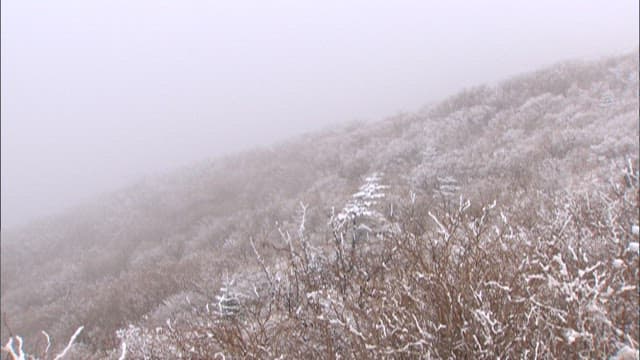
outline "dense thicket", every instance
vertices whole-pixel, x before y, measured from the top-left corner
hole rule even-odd
[[[17,333],[25,335],[28,350],[37,352],[45,348],[40,330],[47,330],[56,339],[67,339],[81,325],[85,326],[72,350],[78,358],[118,356],[124,342],[129,358],[210,357],[216,355],[262,358],[414,357],[501,358],[581,355],[599,358],[611,355],[624,346],[638,347],[638,146],[638,58],[637,53],[592,63],[565,63],[498,84],[469,89],[437,105],[372,124],[355,124],[275,146],[205,163],[103,197],[72,212],[2,234],[2,342]],[[357,188],[373,173],[380,186],[376,192]]]
[[[216,300],[204,307],[190,306],[165,327],[153,328],[130,327],[118,334],[135,358],[213,358],[218,354],[223,358],[455,358],[493,359],[500,358],[607,358],[622,349],[638,347],[638,294],[639,266],[637,229],[639,172],[630,166],[618,182],[597,186],[584,193],[523,192],[514,195],[510,208],[493,203],[478,208],[461,198],[426,207],[412,196],[401,200],[386,217],[355,216],[347,222],[331,221],[331,234],[326,245],[313,246],[306,232],[306,213],[309,209],[303,206],[298,225],[280,231],[282,260],[268,266],[258,250],[255,255],[263,275],[243,274],[225,282]],[[379,225],[369,238],[358,237],[359,224]]]

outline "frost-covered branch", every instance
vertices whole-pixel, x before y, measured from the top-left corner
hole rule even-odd
[[[80,326],[72,336],[69,341],[67,345],[63,350],[62,352],[55,356],[54,360],[58,360],[65,356],[65,355],[71,347],[75,341],[76,338],[80,333],[83,330],[84,326]]]
[[[14,349],[13,342],[14,337],[10,338],[7,343],[2,349],[8,353],[15,360],[39,360],[35,355],[30,355],[25,352],[23,348],[23,338],[17,335],[15,337],[18,343],[17,345],[17,349]],[[71,337],[66,347],[59,353],[54,357],[54,360],[59,360],[63,358],[71,348],[74,344],[77,337],[81,332],[85,326],[80,326]],[[50,338],[48,334],[44,331],[41,332],[45,337],[47,341],[47,344],[43,354],[46,357],[51,346]]]

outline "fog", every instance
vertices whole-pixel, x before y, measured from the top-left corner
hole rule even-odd
[[[293,135],[351,120],[376,120],[401,111],[411,111],[465,87],[503,78],[562,60],[574,58],[595,58],[630,51],[638,47],[638,2],[626,0],[578,1],[491,1],[487,2],[361,1],[203,1],[123,0],[101,1],[61,0],[50,2],[30,0],[2,0],[1,193],[2,227],[18,225],[62,210],[104,191],[114,190],[144,176],[156,174],[207,158],[281,140]]]

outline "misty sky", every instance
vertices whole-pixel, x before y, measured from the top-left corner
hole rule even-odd
[[[161,172],[205,158],[283,139],[292,135],[344,121],[378,119],[403,111],[410,111],[468,86],[495,80],[570,58],[593,58],[632,51],[638,47],[638,0],[498,1],[367,1],[109,0],[2,0],[1,7],[1,198],[2,226],[12,226],[64,209],[101,192],[116,189],[149,174]]]

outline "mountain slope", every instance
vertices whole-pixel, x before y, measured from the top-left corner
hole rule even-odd
[[[604,180],[618,176],[631,157],[633,169],[637,169],[638,139],[638,53],[591,63],[564,63],[506,81],[494,87],[483,86],[462,92],[437,105],[372,124],[356,124],[302,137],[282,144],[200,164],[177,174],[151,180],[102,198],[66,214],[2,234],[2,340],[17,332],[34,341],[43,328],[58,338],[70,336],[80,324],[86,327],[78,339],[91,352],[116,348],[120,342],[115,331],[132,323],[150,326],[163,322],[168,317],[185,317],[184,298],[188,296],[200,305],[215,301],[225,276],[244,270],[245,276],[261,272],[249,239],[253,239],[261,256],[272,266],[278,266],[282,241],[278,228],[294,230],[301,202],[308,206],[304,227],[310,244],[321,247],[331,243],[334,229],[327,225],[334,208],[342,208],[366,176],[374,172],[384,173],[383,182],[389,186],[381,211],[388,216],[393,203],[402,208],[410,193],[426,210],[463,195],[475,208],[493,201],[516,210],[516,201],[533,198],[540,192],[590,192]]]

